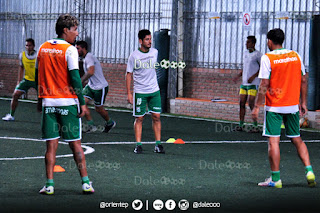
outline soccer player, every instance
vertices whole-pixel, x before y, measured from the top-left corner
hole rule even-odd
[[[243,71],[240,72],[234,80],[236,82],[242,75],[242,83],[240,87],[240,93],[239,91],[240,97],[240,119],[239,126],[236,127],[236,131],[243,131],[244,125],[244,121],[246,110],[246,103],[248,99],[250,109],[253,110],[257,92],[257,88],[259,84],[258,73],[259,75],[260,62],[262,54],[261,52],[255,49],[256,40],[255,36],[248,36],[247,38],[246,45],[247,51],[244,52],[243,61]],[[258,132],[257,120],[253,118],[253,127],[249,132]]]
[[[159,153],[165,153],[163,146],[161,144],[161,123],[160,119],[161,107],[161,98],[155,68],[156,62],[157,64],[158,51],[151,47],[151,32],[145,29],[139,31],[138,36],[140,45],[139,49],[132,52],[128,60],[126,76],[126,82],[127,98],[129,103],[133,104],[133,116],[135,116],[134,129],[136,142],[137,143],[133,153],[142,154],[142,145],[141,143],[142,127],[143,120],[148,106],[148,111],[151,112],[152,117],[152,121],[156,144],[155,147],[154,152]],[[130,88],[132,79],[133,77],[133,96]]]
[[[11,104],[10,109],[10,113],[3,117],[2,120],[7,121],[14,121],[14,114],[18,105],[18,99],[31,88],[32,88],[36,89],[35,78],[35,64],[37,53],[35,49],[35,43],[33,39],[29,38],[24,41],[26,41],[25,45],[26,51],[23,51],[19,56],[19,69],[17,85],[12,96]]]
[[[252,114],[253,119],[258,119],[259,108],[265,98],[265,115],[263,131],[263,135],[268,137],[268,152],[271,171],[271,177],[258,184],[260,186],[267,186],[271,187],[282,188],[282,182],[280,178],[280,149],[279,147],[282,121],[284,122],[286,135],[296,147],[299,156],[305,167],[306,178],[309,186],[312,187],[316,185],[315,176],[310,162],[308,150],[306,145],[302,140],[300,136],[299,119],[299,100],[301,96],[300,110],[300,114],[303,115],[307,112],[306,102],[307,90],[307,82],[305,76],[305,68],[298,53],[294,51],[285,49],[282,46],[285,37],[284,32],[280,29],[273,29],[267,33],[267,44],[270,52],[261,57],[261,66],[259,74],[261,81],[258,96]]]
[[[88,104],[89,100],[94,100],[95,109],[101,116],[105,121],[105,132],[109,132],[113,128],[116,126],[116,122],[112,120],[109,116],[108,112],[104,108],[104,104],[108,91],[108,83],[105,78],[103,74],[102,68],[98,60],[92,53],[88,52],[88,46],[87,42],[83,41],[76,41],[76,47],[78,51],[80,57],[83,57],[83,66],[85,74],[81,78],[83,85],[88,79],[88,83],[83,90],[83,96],[84,94],[86,104]],[[89,126],[87,133],[96,131],[97,127],[95,126],[90,113],[88,109],[88,113],[85,116],[87,120],[87,123]]]
[[[45,156],[46,171],[47,181],[45,186],[38,193],[50,195],[54,194],[54,190],[53,171],[56,160],[56,153],[60,136],[68,142],[71,149],[82,180],[82,187],[83,193],[93,193],[94,190],[88,177],[84,152],[81,146],[81,117],[88,111],[82,93],[82,86],[79,74],[78,55],[77,49],[71,45],[75,40],[78,35],[78,20],[74,17],[68,14],[64,14],[59,16],[55,27],[58,38],[49,40],[40,46],[37,58],[36,67],[36,78],[38,85],[38,94],[39,96],[38,107],[42,101],[42,138],[46,140],[47,150]],[[81,112],[79,112],[79,104],[80,102]]]

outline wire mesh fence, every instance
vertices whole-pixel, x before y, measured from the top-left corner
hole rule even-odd
[[[171,29],[175,34],[177,25],[172,23],[177,23],[177,1],[169,0],[141,0],[137,1],[123,0],[66,0],[62,1],[54,0],[0,0],[0,52],[2,56],[16,56],[22,50],[25,38],[33,37],[38,45],[39,44],[55,36],[54,25],[59,14],[70,13],[78,17],[80,21],[80,32],[79,39],[86,39],[91,45],[91,50],[102,62],[115,63],[124,63],[130,54],[138,45],[136,36],[138,31],[144,27],[153,32],[164,28]],[[278,27],[283,29],[287,35],[284,45],[287,48],[295,50],[300,53],[305,64],[308,65],[309,55],[309,44],[310,20],[314,14],[319,14],[319,1],[313,0],[214,0],[208,1],[198,0],[181,0],[184,6],[183,11],[184,34],[183,38],[184,46],[184,57],[189,66],[228,69],[242,69],[242,58],[246,36],[254,34],[257,38],[256,48],[263,52],[267,52],[266,39],[266,34],[269,29]],[[250,12],[252,25],[248,31],[243,28],[243,12]],[[280,12],[286,12],[287,17],[283,19],[276,18]],[[219,19],[210,19],[210,13],[219,13]]]
[[[111,0],[107,1],[101,0],[66,0],[62,1],[52,0],[49,1],[45,0],[0,0],[0,30],[1,42],[0,52],[2,56],[9,57],[15,57],[23,50],[25,38],[31,37],[35,39],[36,44],[40,44],[47,40],[56,36],[55,31],[55,22],[59,15],[65,13],[69,13],[77,17],[80,22],[78,39],[83,39],[88,42],[92,52],[103,62],[112,63],[125,63],[131,52],[138,47],[137,33],[141,29],[148,29],[152,32],[157,31],[163,28],[169,28],[171,25],[171,0],[141,0],[137,1],[125,0]]]
[[[242,69],[244,47],[247,35],[255,35],[257,39],[256,49],[264,53],[268,51],[266,43],[266,33],[273,28],[282,28],[286,34],[284,47],[298,52],[307,68],[309,64],[310,21],[313,15],[320,13],[320,0],[314,0],[176,0],[140,0],[136,1],[126,0],[48,0],[0,0],[0,57],[11,58],[17,58],[18,54],[23,50],[25,38],[31,37],[35,39],[37,45],[56,36],[55,31],[55,21],[61,13],[71,13],[80,20],[79,39],[87,40],[90,50],[101,62],[115,64],[125,64],[131,52],[139,47],[137,36],[139,29],[148,28],[152,33],[161,29],[170,29],[170,61],[186,61],[187,68],[226,69]],[[179,80],[192,84],[192,73],[184,79],[183,75],[179,76],[179,70],[170,68],[168,78],[168,97],[173,98],[177,96],[176,91],[186,90],[186,85],[177,89],[177,84]],[[244,13],[248,13],[250,17],[250,26],[244,26]]]

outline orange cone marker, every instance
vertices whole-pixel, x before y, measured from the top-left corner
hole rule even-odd
[[[182,139],[178,138],[174,143],[175,144],[185,144],[185,143]]]
[[[65,172],[65,169],[59,165],[55,165],[54,168],[54,170],[52,171],[57,172]]]

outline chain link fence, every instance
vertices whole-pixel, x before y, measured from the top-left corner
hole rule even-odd
[[[137,1],[125,0],[65,0],[61,1],[53,0],[0,0],[0,56],[5,57],[16,57],[24,48],[24,39],[32,36],[35,40],[37,46],[49,39],[56,37],[55,30],[55,23],[59,15],[65,13],[69,13],[77,17],[80,22],[78,40],[82,39],[86,40],[91,48],[91,52],[98,57],[101,62],[112,63],[125,63],[131,52],[138,48],[138,43],[137,34],[140,29],[149,29],[152,33],[164,28],[168,29],[171,25],[171,14],[172,0],[141,0]]]
[[[245,49],[245,43],[247,35],[255,35],[257,38],[256,48],[263,53],[269,52],[266,45],[266,35],[269,30],[275,28],[280,28],[284,30],[286,34],[284,47],[299,52],[305,64],[308,66],[309,55],[310,20],[314,14],[319,14],[319,1],[301,0],[213,0],[209,1],[193,0],[185,0],[184,3],[184,57],[190,67],[198,67],[228,69],[242,69],[243,52]],[[245,11],[251,15],[251,26],[247,29],[243,27],[243,14]],[[210,14],[217,14],[220,18],[212,19]]]

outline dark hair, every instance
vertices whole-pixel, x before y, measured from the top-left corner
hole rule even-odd
[[[30,38],[28,38],[24,41],[29,42],[31,42],[33,46],[35,46],[35,42],[34,39]]]
[[[140,30],[138,34],[138,38],[142,40],[148,35],[151,35],[151,32],[149,30],[145,29],[141,30]]]
[[[60,15],[56,23],[55,29],[58,36],[62,35],[63,33],[64,28],[68,28],[69,29],[74,26],[78,26],[79,24],[78,20],[73,16],[72,16],[69,14],[63,14],[61,15]]]
[[[248,36],[247,38],[249,41],[250,39],[252,43],[256,44],[256,37],[254,36]]]
[[[284,32],[279,28],[275,28],[277,29],[273,29],[269,31],[267,35],[267,39],[271,40],[275,45],[282,45],[284,40],[285,36]]]
[[[76,44],[77,45],[81,47],[82,48],[86,48],[84,49],[88,50],[88,45],[86,41],[80,40],[82,41],[77,41]]]

